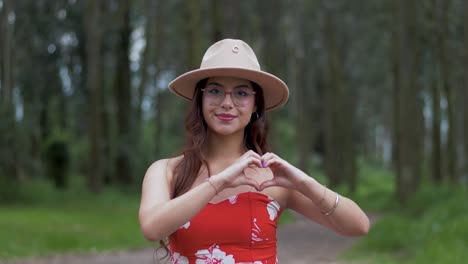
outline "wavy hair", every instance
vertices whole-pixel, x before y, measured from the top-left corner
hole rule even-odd
[[[185,120],[185,145],[182,152],[183,158],[176,166],[174,170],[175,181],[174,186],[173,198],[177,197],[188,191],[196,179],[203,164],[207,169],[210,176],[210,170],[202,151],[204,145],[207,139],[207,125],[204,119],[202,111],[202,100],[203,92],[200,90],[206,86],[207,79],[203,79],[197,83],[194,92],[191,108],[187,114]],[[270,150],[267,140],[268,127],[265,115],[265,107],[262,88],[257,84],[251,81],[255,94],[255,103],[257,107],[256,113],[252,114],[250,121],[244,130],[244,144],[247,149],[252,150],[261,155],[262,155]]]
[[[179,163],[175,166],[174,173],[175,180],[172,198],[178,197],[188,191],[196,179],[202,166],[206,166],[209,175],[211,175],[208,164],[203,154],[202,150],[207,138],[207,125],[204,119],[202,109],[202,100],[203,92],[200,90],[205,87],[208,79],[203,79],[197,83],[195,88],[191,107],[185,118],[185,144],[182,150],[183,157]],[[250,121],[244,130],[244,144],[247,149],[252,150],[261,155],[271,150],[270,149],[267,140],[268,125],[265,115],[265,106],[262,88],[257,84],[251,81],[255,94],[255,103],[257,107],[257,111],[251,117]],[[169,249],[167,245],[167,241],[159,240],[160,246],[155,250],[162,249],[166,252],[165,256],[158,258],[161,260],[169,256]]]

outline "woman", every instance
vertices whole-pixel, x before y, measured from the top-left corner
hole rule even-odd
[[[225,39],[214,44],[206,51],[200,68],[181,75],[169,84],[170,89],[178,95],[192,101],[192,110],[188,113],[185,123],[187,141],[182,156],[157,161],[149,167],[143,182],[139,219],[143,234],[149,241],[158,241],[169,237],[169,250],[171,263],[277,263],[276,248],[276,233],[277,221],[283,209],[291,209],[322,225],[346,236],[358,236],[366,234],[369,228],[369,220],[362,210],[351,200],[340,196],[269,150],[267,143],[267,130],[265,111],[278,108],[288,100],[288,87],[278,78],[261,70],[254,52],[247,44],[240,40]]]

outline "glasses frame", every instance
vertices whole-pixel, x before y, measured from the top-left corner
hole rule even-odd
[[[231,100],[235,106],[243,107],[247,104],[241,105],[236,103],[236,99],[233,98],[236,98],[232,96],[233,92],[234,91],[227,92],[222,89],[219,89],[223,91],[224,95],[220,101],[220,102],[216,104],[217,103],[212,102],[211,105],[215,106],[219,106],[225,99],[227,94],[230,94],[231,98]],[[255,95],[256,93],[256,91],[250,91],[249,90],[248,95]],[[206,97],[205,92],[206,88],[202,88],[201,90]]]

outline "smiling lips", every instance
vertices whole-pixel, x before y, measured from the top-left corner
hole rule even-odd
[[[217,114],[216,116],[222,121],[230,121],[234,119],[235,117],[236,119],[236,116],[228,114]]]

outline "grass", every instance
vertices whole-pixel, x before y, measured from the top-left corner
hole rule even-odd
[[[138,224],[137,216],[139,199],[136,195],[126,195],[114,190],[106,190],[100,195],[89,194],[84,188],[75,188],[65,192],[56,191],[46,183],[42,182],[27,183],[22,191],[27,195],[22,195],[22,202],[14,205],[0,205],[0,258],[10,258],[47,255],[68,252],[89,252],[124,249],[141,247],[151,245],[142,237]]]
[[[358,244],[344,255],[344,259],[356,261],[360,263],[406,264],[413,263],[464,263],[468,257],[468,207],[466,186],[447,186],[443,185],[435,186],[428,184],[424,185],[420,191],[413,193],[406,209],[401,209],[393,198],[393,187],[389,182],[377,180],[379,176],[393,178],[389,175],[385,176],[385,172],[378,172],[373,168],[364,168],[364,172],[374,172],[362,177],[362,185],[358,194],[353,198],[364,208],[379,212],[383,215],[379,221],[373,225],[368,235],[362,238]]]
[[[137,218],[139,203],[139,194],[127,195],[113,189],[104,190],[100,195],[90,194],[79,180],[71,184],[71,188],[66,191],[58,191],[45,181],[39,181],[26,182],[22,185],[19,201],[13,204],[0,205],[0,259],[10,259],[33,256],[43,256],[73,252],[94,252],[137,248],[152,246],[150,242],[146,241],[141,234]],[[294,220],[290,211],[284,211],[279,220],[279,224],[289,223]]]

